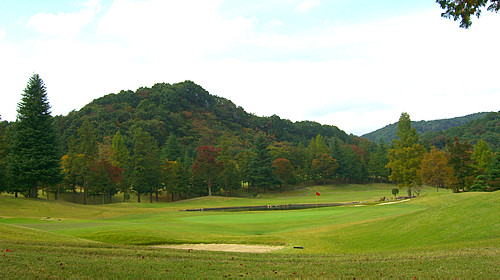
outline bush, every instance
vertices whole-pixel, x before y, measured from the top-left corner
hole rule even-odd
[[[399,192],[399,188],[393,188],[392,191],[392,193],[396,199],[396,196]]]

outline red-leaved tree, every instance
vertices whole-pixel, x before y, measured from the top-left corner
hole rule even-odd
[[[206,180],[208,188],[208,195],[210,196],[212,195],[211,184],[212,179],[221,171],[223,166],[223,162],[217,161],[217,157],[220,155],[221,149],[210,146],[200,146],[197,150],[198,154],[196,159],[191,168],[194,176],[200,177]]]

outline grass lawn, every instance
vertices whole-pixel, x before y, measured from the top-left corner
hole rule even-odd
[[[172,203],[120,203],[105,205],[86,206],[40,199],[32,200],[0,195],[0,268],[5,278],[64,277],[119,278],[215,278],[234,277],[321,278],[357,277],[372,278],[432,278],[497,278],[500,273],[499,268],[500,223],[498,218],[500,193],[469,193],[455,194],[445,191],[436,192],[432,189],[424,189],[420,197],[407,202],[375,206],[374,201],[383,196],[390,197],[392,185],[372,184],[368,185],[318,186],[294,190],[285,193],[260,195],[255,198],[204,198]],[[186,212],[177,210],[189,208],[303,203],[315,203],[317,198],[318,203],[335,202],[366,201],[366,206],[344,206],[314,209],[247,212]],[[280,245],[285,249],[263,254],[194,251],[152,248],[148,244],[212,243]],[[314,195],[316,191],[322,193],[318,198]],[[297,245],[304,249],[292,249]]]

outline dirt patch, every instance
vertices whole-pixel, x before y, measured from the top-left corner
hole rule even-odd
[[[393,202],[389,202],[378,204],[376,205],[385,205],[398,203],[410,201],[410,199],[406,199],[406,200],[395,201]]]
[[[253,245],[229,244],[183,244],[181,245],[158,245],[152,247],[159,248],[177,249],[192,250],[215,251],[234,252],[257,253],[265,253],[285,248],[282,246],[275,246]]]

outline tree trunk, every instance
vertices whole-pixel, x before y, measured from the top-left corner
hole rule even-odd
[[[15,198],[18,198],[18,191],[15,191]]]
[[[156,200],[158,203],[159,199],[159,190],[156,190],[155,195],[156,193]]]
[[[32,197],[34,198],[38,198],[38,187],[36,182],[34,183],[33,184],[33,193]]]
[[[153,192],[151,192],[150,195],[150,203],[153,203]]]
[[[208,179],[208,196],[212,196],[211,185],[210,176]]]
[[[83,178],[83,187],[84,191],[83,204],[86,205],[87,203],[87,193],[86,178]]]
[[[224,176],[224,179],[225,183],[224,181],[225,188],[225,197],[229,196],[228,195],[227,186],[227,175]]]
[[[142,202],[140,201],[141,193],[138,192],[137,194],[138,198],[138,203]]]
[[[59,198],[60,187],[58,185],[57,190],[57,192],[55,198],[55,200],[58,200]]]

